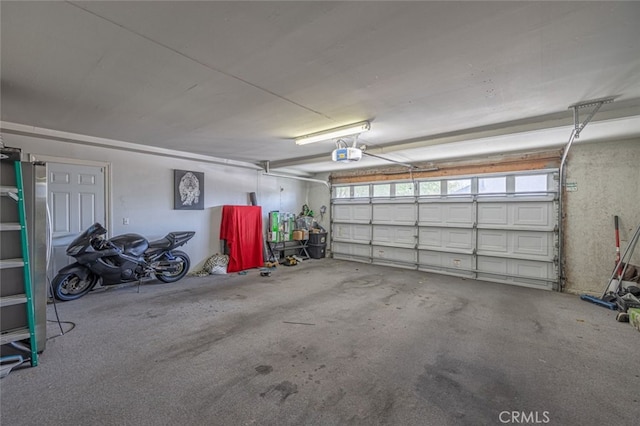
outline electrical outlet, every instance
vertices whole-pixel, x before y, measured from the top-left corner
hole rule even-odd
[[[130,222],[128,217],[123,217],[123,225],[129,225]]]

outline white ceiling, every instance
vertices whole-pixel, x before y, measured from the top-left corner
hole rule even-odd
[[[616,101],[603,107],[579,140],[640,136],[640,2],[269,2],[19,2],[1,1],[1,117],[5,128],[12,123],[257,164],[268,159],[272,168],[295,173],[309,173],[390,163],[367,155],[361,162],[347,165],[330,162],[333,141],[296,147],[293,137],[368,119],[373,129],[359,138],[372,154],[404,162],[431,161],[439,159],[533,149],[567,143],[573,123],[571,104],[596,98],[616,96]]]

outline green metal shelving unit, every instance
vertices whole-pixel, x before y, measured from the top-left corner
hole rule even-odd
[[[26,326],[7,330],[2,329],[0,335],[0,345],[8,344],[21,341],[29,341],[30,359],[31,366],[35,367],[38,363],[38,351],[35,328],[35,312],[29,253],[28,235],[23,185],[22,168],[18,153],[11,153],[7,154],[3,148],[2,167],[13,167],[15,171],[15,186],[0,186],[0,196],[11,198],[16,205],[18,222],[0,222],[0,233],[11,232],[20,232],[21,258],[0,259],[0,269],[21,268],[23,279],[23,293],[9,294],[3,289],[0,299],[0,309],[4,309],[14,305],[24,304],[26,308]],[[0,283],[2,287],[8,286],[8,283]]]

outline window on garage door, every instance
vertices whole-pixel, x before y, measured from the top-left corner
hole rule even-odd
[[[547,175],[539,174],[533,175],[526,175],[514,176],[515,182],[515,193],[542,193],[547,191],[548,177]]]
[[[359,185],[353,187],[354,198],[369,197],[370,195],[370,186],[368,185]]]
[[[423,181],[419,182],[419,196],[437,196],[441,195],[442,191],[442,183],[439,179],[435,181]]]
[[[478,194],[506,194],[506,183],[507,179],[506,176],[501,176],[497,177],[478,177]]]
[[[386,183],[388,184],[377,184],[373,185],[373,197],[390,197],[391,193],[391,184]]]
[[[471,179],[453,179],[447,181],[446,190],[447,188],[447,195],[454,195],[471,194]]]

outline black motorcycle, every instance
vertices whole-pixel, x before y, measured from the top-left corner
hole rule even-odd
[[[137,281],[155,276],[160,281],[169,283],[178,281],[186,275],[190,266],[190,259],[186,253],[174,249],[185,244],[194,236],[195,232],[171,232],[161,239],[150,242],[141,235],[129,233],[105,240],[107,230],[100,224],[96,222],[71,242],[66,251],[68,256],[73,257],[78,261],[61,269],[53,280],[52,285],[55,298],[64,301],[74,300],[80,298],[94,288],[98,282],[105,286]]]

